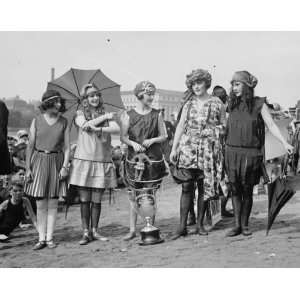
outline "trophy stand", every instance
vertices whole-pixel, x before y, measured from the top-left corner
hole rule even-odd
[[[144,228],[142,228],[140,232],[141,236],[141,240],[138,244],[144,246],[157,244],[165,241],[160,237],[160,230],[153,225],[157,206],[156,203],[156,193],[160,186],[162,178],[157,179],[153,180],[143,180],[143,174],[146,168],[146,166],[150,166],[153,162],[149,159],[147,155],[143,153],[139,153],[134,156],[131,161],[126,159],[126,163],[132,166],[128,168],[132,170],[132,177],[126,175],[126,168],[124,168],[125,173],[124,173],[129,190],[133,193],[133,198],[131,202],[132,206],[138,215],[139,215],[145,220],[146,224]]]
[[[164,240],[160,236],[160,230],[152,224],[155,216],[156,210],[156,189],[158,189],[154,187],[150,188],[136,189],[134,190],[135,202],[134,208],[139,215],[145,219],[146,223],[145,227],[141,229],[140,233],[141,237],[141,241],[139,243],[140,246],[152,245],[164,242]]]

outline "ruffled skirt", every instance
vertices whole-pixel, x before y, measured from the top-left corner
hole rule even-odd
[[[74,158],[71,165],[70,171],[69,184],[81,187],[89,188],[104,189],[109,189],[117,187],[116,171],[114,166],[112,162],[106,163],[94,161],[82,160]]]
[[[227,175],[230,183],[237,183],[242,184],[255,185],[259,183],[262,173],[261,168],[263,161],[263,156],[260,154],[251,153],[252,149],[236,148],[228,147],[227,145],[225,153],[225,166]]]

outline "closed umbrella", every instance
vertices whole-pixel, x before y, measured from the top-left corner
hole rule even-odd
[[[284,205],[291,199],[296,192],[293,188],[291,183],[290,183],[288,178],[284,176],[281,176],[276,178],[276,180],[275,180],[269,184],[268,185],[268,221],[266,234],[268,235],[269,232],[275,219]],[[287,161],[284,168],[283,169],[283,174],[285,174],[287,166]]]

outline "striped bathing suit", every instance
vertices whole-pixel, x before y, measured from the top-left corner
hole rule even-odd
[[[32,182],[26,184],[25,189],[25,193],[30,196],[38,198],[44,198],[51,199],[58,198],[66,195],[66,181],[59,181],[59,173],[63,165],[64,159],[64,154],[63,150],[64,146],[64,133],[67,126],[67,121],[64,117],[60,116],[56,123],[49,125],[42,114],[35,118],[36,139],[35,144],[35,149],[31,159],[31,166],[33,177]]]

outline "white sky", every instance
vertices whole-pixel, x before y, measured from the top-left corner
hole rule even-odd
[[[57,78],[70,68],[94,69],[99,68],[109,77],[120,84],[122,90],[131,90],[138,81],[148,79],[152,81],[160,88],[183,91],[185,87],[185,75],[195,68],[204,68],[212,70],[213,84],[223,85],[228,91],[231,76],[235,70],[248,70],[258,78],[259,82],[255,93],[260,96],[267,96],[270,101],[279,103],[285,107],[293,106],[300,97],[300,32],[0,32],[1,47],[0,66],[0,97],[9,97],[17,94],[27,100],[40,98],[50,78],[50,68],[55,66]]]

